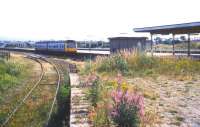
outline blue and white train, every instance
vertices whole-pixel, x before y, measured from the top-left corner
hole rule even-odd
[[[58,52],[62,53],[61,52],[65,53],[63,52],[70,53],[76,53],[77,51],[77,46],[76,41],[72,40],[69,40],[65,41],[46,41],[36,42],[35,47],[36,52],[57,52],[60,53]]]

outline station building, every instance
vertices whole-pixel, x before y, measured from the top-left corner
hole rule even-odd
[[[132,50],[145,51],[148,41],[147,43],[147,38],[145,37],[111,37],[113,38],[109,38],[110,44],[110,52],[113,53],[117,52],[121,50]]]

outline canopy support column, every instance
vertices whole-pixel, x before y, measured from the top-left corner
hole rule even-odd
[[[151,36],[151,56],[153,56],[153,34],[151,33],[150,32]]]
[[[186,55],[190,56],[191,52],[190,54],[190,47],[191,49],[190,42],[190,32],[188,35],[188,54]]]
[[[173,38],[172,42],[173,48],[173,57],[175,54],[175,45],[174,47],[175,41],[174,42],[175,38],[175,34],[172,34]]]

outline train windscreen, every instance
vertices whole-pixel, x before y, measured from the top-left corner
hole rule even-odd
[[[74,41],[67,41],[67,48],[76,48],[76,42]]]

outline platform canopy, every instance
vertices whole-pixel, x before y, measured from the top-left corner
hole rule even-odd
[[[132,29],[136,32],[148,32],[152,34],[187,34],[196,33],[200,33],[200,22],[193,22],[189,23],[185,23],[179,24],[168,25],[158,26],[151,27],[137,28]]]
[[[156,34],[161,34],[165,35],[167,34],[171,34],[173,35],[173,39],[172,43],[173,47],[173,55],[175,55],[174,38],[175,35],[180,34],[188,34],[188,56],[190,56],[190,35],[196,33],[200,33],[200,22],[193,22],[189,23],[175,24],[170,25],[156,26],[152,27],[136,28],[132,29],[136,32],[149,32],[151,35],[151,51],[153,56],[153,43],[152,38],[153,38],[152,36]]]

